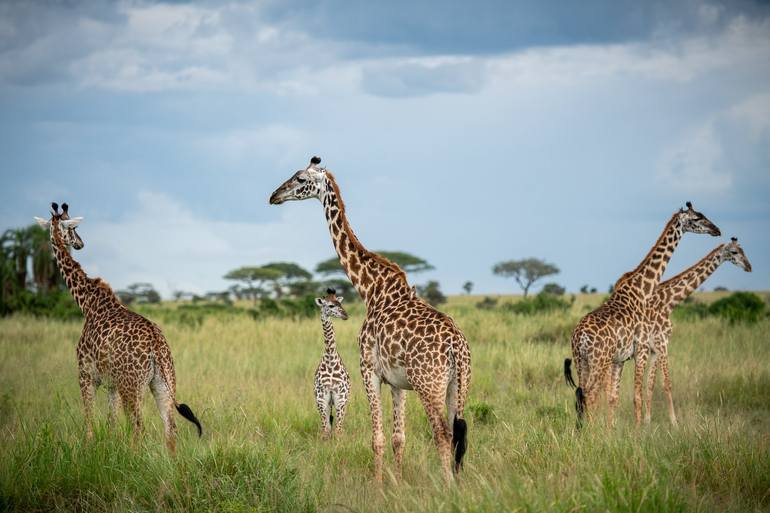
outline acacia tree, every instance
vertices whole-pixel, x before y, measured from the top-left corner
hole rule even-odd
[[[536,258],[526,258],[528,259],[506,261],[496,264],[493,268],[493,274],[507,278],[512,277],[519,285],[523,291],[524,297],[526,297],[531,286],[538,280],[546,276],[557,274],[560,272],[556,266]]]
[[[435,269],[432,265],[425,260],[409,253],[396,251],[376,251],[377,254],[397,264],[407,273],[417,273]],[[321,262],[316,267],[315,272],[324,275],[345,274],[339,260],[336,256]]]
[[[474,283],[470,281],[466,281],[462,286],[463,289],[467,295],[470,295],[474,286]]]
[[[245,266],[228,272],[224,277],[225,279],[244,282],[247,286],[247,289],[243,290],[243,294],[250,294],[255,304],[257,300],[259,293],[263,291],[263,286],[269,282],[275,282],[283,276],[282,272],[276,269],[263,267],[251,266]]]
[[[297,284],[310,281],[312,278],[312,274],[297,264],[292,262],[272,262],[261,267],[264,269],[273,269],[280,272],[281,276],[275,279],[274,283],[276,295],[279,299],[283,294],[285,289],[296,289],[301,290],[303,286],[293,287]]]

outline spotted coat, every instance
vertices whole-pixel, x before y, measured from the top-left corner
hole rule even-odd
[[[89,278],[80,265],[71,255],[68,247],[75,240],[80,240],[74,230],[63,227],[61,223],[68,219],[67,207],[64,203],[64,214],[55,212],[49,222],[51,242],[57,265],[75,301],[84,314],[84,325],[76,350],[81,394],[83,400],[88,438],[93,436],[92,413],[95,391],[101,384],[107,388],[110,408],[110,425],[114,424],[121,402],[132,421],[135,441],[142,430],[141,402],[147,387],[152,391],[164,425],[166,444],[170,452],[174,453],[176,445],[176,427],[173,411],[175,407],[184,416],[196,424],[200,434],[200,424],[187,406],[177,403],[174,364],[168,344],[159,327],[142,316],[126,308],[117,298],[108,284],[99,278]]]
[[[653,247],[636,269],[623,275],[615,285],[612,294],[600,307],[583,317],[573,331],[571,339],[572,353],[576,366],[580,385],[576,391],[579,420],[586,409],[590,415],[595,410],[600,392],[605,389],[608,401],[608,421],[614,423],[614,412],[619,396],[620,383],[624,362],[635,356],[635,392],[634,401],[637,424],[641,419],[641,385],[646,359],[646,353],[636,353],[636,348],[646,336],[645,311],[647,301],[658,284],[673,253],[685,232],[719,234],[718,228],[699,212],[695,211],[688,201],[687,208],[674,213]]]
[[[677,421],[673,403],[668,363],[668,347],[672,332],[671,314],[674,308],[692,294],[723,263],[728,261],[751,273],[751,265],[743,250],[734,237],[729,244],[721,244],[690,268],[659,284],[647,304],[645,320],[647,326],[645,344],[638,350],[649,354],[650,366],[647,382],[645,401],[645,421],[649,422],[651,418],[651,401],[658,365],[662,369],[664,389],[668,405],[669,417],[672,424],[676,425]]]
[[[375,480],[381,482],[385,440],[382,415],[381,387],[383,383],[391,386],[394,425],[392,438],[396,480],[401,479],[405,438],[405,390],[415,390],[429,419],[441,462],[444,476],[449,481],[452,477],[452,450],[455,456],[454,471],[459,470],[466,445],[465,438],[466,425],[463,417],[471,372],[471,355],[466,338],[450,317],[438,311],[415,294],[398,265],[366,249],[358,239],[349,225],[339,188],[333,175],[327,170],[319,167],[320,159],[313,159],[307,168],[296,173],[273,193],[269,202],[276,205],[291,200],[318,198],[322,203],[331,238],[343,268],[366,305],[366,316],[359,334],[360,367],[371,414]]]

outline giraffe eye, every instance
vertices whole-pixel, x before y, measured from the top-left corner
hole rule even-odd
[[[296,179],[298,183],[302,184],[306,182],[306,180],[305,178],[297,177]]]

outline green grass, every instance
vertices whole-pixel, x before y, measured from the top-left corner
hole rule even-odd
[[[190,405],[204,424],[204,438],[196,438],[194,427],[179,417],[178,457],[171,460],[164,448],[160,423],[149,393],[145,402],[146,432],[140,445],[132,449],[126,419],[112,433],[106,426],[106,393],[99,392],[95,440],[85,442],[74,351],[81,324],[15,316],[0,320],[0,511],[319,511],[323,512],[598,511],[770,511],[770,320],[751,325],[733,324],[714,318],[676,321],[670,352],[674,396],[681,427],[671,429],[659,382],[653,408],[653,423],[637,432],[632,424],[632,364],[626,366],[618,425],[608,429],[601,420],[578,433],[574,429],[573,392],[563,383],[562,362],[570,353],[568,335],[578,318],[603,296],[580,296],[568,312],[529,316],[475,309],[479,297],[453,297],[445,307],[468,336],[473,354],[473,376],[467,413],[470,445],[464,472],[456,487],[443,484],[427,420],[415,396],[409,393],[404,483],[397,487],[387,476],[382,489],[372,483],[371,435],[367,405],[358,371],[356,335],[363,316],[361,305],[351,305],[351,320],[336,323],[339,347],[352,376],[354,390],[343,437],[322,443],[313,396],[312,377],[323,347],[319,320],[252,319],[247,316],[208,316],[199,323],[170,322],[162,324],[175,358],[179,400]],[[383,388],[387,430],[392,422],[388,387]],[[390,451],[386,452],[386,470],[393,469]],[[516,300],[502,297],[499,304]]]

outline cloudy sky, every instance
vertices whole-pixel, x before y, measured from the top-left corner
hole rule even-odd
[[[309,268],[334,254],[317,201],[268,206],[270,192],[316,153],[336,175],[346,201],[352,226],[369,249],[406,250],[428,259],[437,270],[412,277],[413,282],[438,279],[445,290],[455,294],[466,279],[475,282],[478,293],[513,292],[516,284],[493,276],[490,268],[500,260],[537,256],[557,264],[563,270],[556,280],[574,291],[585,283],[603,290],[644,256],[673,211],[690,200],[729,236],[738,236],[756,271],[749,275],[726,263],[706,285],[770,290],[770,5],[760,2],[592,0],[547,4],[538,0],[470,2],[409,1],[367,2],[320,1],[210,2],[5,2],[0,3],[0,229],[19,226],[47,213],[50,201],[70,202],[72,214],[86,217],[80,232],[87,245],[77,256],[90,274],[102,276],[117,289],[135,281],[152,281],[161,292],[223,290],[228,284],[221,275],[236,266],[291,259]],[[693,263],[721,241],[707,236],[687,234],[669,267],[668,276]]]

